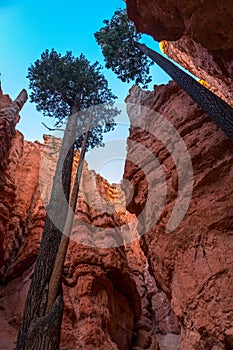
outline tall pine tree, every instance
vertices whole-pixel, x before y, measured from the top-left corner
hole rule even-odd
[[[85,111],[89,107],[99,105],[93,109],[92,122],[84,150],[103,145],[103,133],[112,130],[114,126],[114,118],[119,112],[111,106],[115,98],[108,87],[107,81],[101,72],[101,66],[97,63],[91,64],[82,53],[77,59],[69,51],[63,56],[54,50],[46,50],[34,64],[29,67],[28,76],[32,92],[30,96],[31,102],[35,102],[38,111],[42,111],[44,115],[54,118],[56,127],[66,121],[66,126],[53,183],[50,201],[46,209],[47,214],[39,252],[32,277],[31,283],[26,301],[22,323],[19,331],[16,349],[21,350],[35,349],[40,350],[59,350],[60,333],[63,311],[63,303],[61,281],[54,301],[48,309],[47,305],[50,281],[53,270],[67,215],[67,205],[65,201],[69,202],[72,165],[75,144],[79,149],[83,141],[88,122]],[[61,199],[65,197],[66,201]]]
[[[133,23],[128,19],[126,10],[117,10],[114,14],[111,20],[104,20],[104,27],[95,33],[95,37],[102,50],[105,60],[107,68],[111,68],[122,81],[127,81],[134,80],[137,85],[142,84],[144,88],[151,79],[148,75],[151,63],[149,58],[163,69],[203,110],[207,114],[211,117],[214,122],[233,140],[233,109],[228,104],[205,87],[200,84],[193,78],[178,67],[172,62],[155,51],[140,43],[141,35],[137,31]]]

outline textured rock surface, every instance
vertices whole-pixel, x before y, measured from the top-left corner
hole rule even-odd
[[[121,225],[121,217],[114,209],[114,199],[118,198],[116,205],[120,208],[120,213],[122,214],[119,192],[120,188],[116,185],[111,186],[103,179],[85,167],[82,179],[81,191],[78,202],[77,212],[72,233],[72,240],[70,244],[68,257],[66,261],[64,277],[65,295],[65,315],[62,330],[62,343],[69,348],[94,349],[102,347],[104,349],[119,349],[126,350],[132,347],[132,334],[136,320],[141,317],[141,305],[138,291],[129,267],[124,247],[117,247],[120,231],[116,229],[115,235],[112,235],[110,229]],[[101,246],[109,249],[97,248]],[[106,204],[109,209],[106,213]],[[66,340],[70,337],[71,343]]]
[[[131,181],[134,188],[134,197],[128,206],[129,210],[138,216],[143,209],[150,195],[155,200],[141,216],[139,223],[139,232],[144,233],[145,218],[152,220],[157,214],[158,209],[156,203],[161,193],[160,173],[154,162],[155,156],[159,161],[166,175],[167,191],[166,201],[158,221],[141,239],[141,245],[149,262],[149,269],[154,275],[156,282],[163,290],[170,299],[181,328],[181,350],[208,349],[232,349],[232,340],[233,304],[232,300],[233,286],[232,252],[233,246],[233,238],[232,234],[233,220],[232,198],[233,192],[232,182],[233,176],[233,144],[218,128],[176,84],[172,82],[167,86],[156,86],[153,92],[144,92],[138,88],[134,87],[126,101],[147,106],[152,110],[158,112],[175,126],[186,145],[193,164],[194,176],[194,183],[193,194],[189,208],[179,227],[170,234],[166,233],[166,226],[177,198],[177,185],[178,177],[175,163],[171,156],[175,155],[177,144],[173,143],[173,152],[169,153],[164,144],[166,140],[158,140],[143,130],[149,129],[152,134],[156,132],[156,116],[152,113],[142,113],[142,109],[129,106],[129,117],[133,125],[140,119],[140,128],[132,127],[128,144],[128,159],[135,159],[135,163],[141,155],[135,154],[135,147],[131,145],[130,140],[143,145],[151,151],[154,157],[148,159],[153,160],[144,164],[144,171],[150,170],[150,177],[146,179],[141,170],[131,163],[126,161],[124,178]],[[154,184],[148,193],[148,180]],[[170,142],[174,142],[175,138],[171,137]],[[180,162],[184,161],[181,153]]]
[[[9,95],[5,94],[4,95],[1,89],[0,90],[0,109],[4,108],[5,107],[11,103],[9,102],[13,102],[12,101]]]
[[[25,270],[25,266],[29,266],[34,262],[37,255],[37,250],[40,240],[41,228],[43,228],[43,223],[45,216],[45,212],[40,197],[38,186],[38,178],[40,159],[40,146],[36,143],[25,142],[21,133],[17,132],[12,144],[9,154],[9,164],[6,170],[6,176],[9,176],[13,189],[11,198],[7,197],[8,200],[9,216],[8,220],[6,238],[4,242],[4,264],[1,270],[5,281],[20,275]],[[25,239],[30,234],[30,241]]]
[[[233,106],[233,33],[232,29],[233,23],[233,4],[231,0],[223,1],[219,0],[214,3],[210,0],[206,1],[191,1],[181,0],[177,1],[169,0],[164,1],[138,0],[127,0],[127,6],[129,17],[133,20],[140,31],[152,35],[156,41],[165,41],[163,45],[164,51],[169,57],[181,65],[197,77],[207,82],[211,90],[228,103]]]
[[[153,36],[155,40],[160,41],[162,40],[175,41],[179,39],[185,34],[196,42],[199,43],[213,53],[228,59],[233,59],[233,35],[232,31],[233,15],[233,4],[231,0],[222,1],[216,0],[213,7],[213,2],[209,0],[204,1],[200,0],[196,1],[178,0],[126,0],[127,8],[129,16],[135,23],[139,31]]]
[[[169,350],[180,350],[180,332],[178,324],[168,299],[166,295],[156,283],[149,270],[147,260],[141,248],[138,240],[136,240],[126,247],[127,259],[129,266],[135,280],[140,296],[142,312],[141,318],[137,321],[135,329],[135,350],[142,349],[152,349]],[[138,234],[136,225],[134,228],[136,236]],[[167,339],[170,339],[170,345],[167,344]],[[174,346],[171,347],[171,342]]]
[[[156,87],[154,93],[134,91],[129,101],[137,100],[155,110],[171,121],[183,138],[190,153],[194,169],[194,192],[189,210],[179,227],[170,235],[165,234],[165,228],[173,208],[177,193],[177,175],[174,162],[162,143],[135,128],[131,130],[131,138],[145,145],[156,155],[165,170],[168,192],[166,203],[157,225],[141,239],[141,244],[148,259],[150,271],[154,273],[156,281],[171,299],[172,306],[181,327],[182,349],[231,349],[233,345],[232,340],[232,282],[232,261],[231,257],[232,241],[232,185],[232,144],[176,85],[171,83],[168,87]],[[232,105],[233,48],[232,31],[233,1],[218,1],[213,4],[211,1],[153,1],[127,0],[128,14],[140,31],[152,35],[156,41],[166,40],[163,44],[164,52],[175,61],[179,63],[195,75],[206,82],[211,90]],[[143,210],[148,194],[148,185],[142,172],[128,161],[125,170],[125,178],[132,181],[136,194],[128,206],[129,210],[138,215]],[[153,130],[153,123],[149,115],[141,116],[143,129],[146,125]],[[152,218],[156,215],[156,206],[146,211],[146,215]],[[152,194],[155,199],[161,189],[157,187]],[[137,158],[132,147],[129,150],[129,156]],[[135,119],[132,110],[131,119]],[[140,223],[142,231],[143,218]],[[156,170],[153,176],[156,180]]]
[[[12,140],[15,134],[15,127],[19,120],[19,113],[22,107],[27,99],[27,93],[23,89],[16,99],[12,103],[8,95],[3,95],[1,89],[0,91],[0,137],[1,141],[0,158],[0,172],[4,171],[6,167],[6,156],[10,148]]]
[[[13,140],[16,133],[15,126],[19,120],[19,116],[18,114],[21,109],[27,98],[26,91],[25,93],[24,89],[14,102],[12,102],[8,95],[3,95],[0,89],[0,138],[1,142],[0,147],[0,204],[1,208],[0,213],[0,228],[1,232],[0,239],[0,270],[4,261],[4,253],[5,255],[4,247],[6,236],[6,228],[12,208],[13,204],[15,187],[14,184],[14,173],[15,167],[14,163],[10,165],[11,170],[7,168],[11,158],[17,156],[15,153],[20,152],[20,146],[16,145],[17,141],[14,142]]]
[[[193,74],[207,82],[211,90],[221,98],[225,100],[229,104],[233,107],[233,61],[229,61],[225,60],[221,57],[212,54],[200,44],[192,40],[185,34],[181,39],[174,42],[163,42],[164,52],[171,58]]]

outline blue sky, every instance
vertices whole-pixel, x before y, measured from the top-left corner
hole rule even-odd
[[[34,1],[28,0],[1,0],[0,5],[0,31],[1,35],[0,42],[1,46],[0,53],[0,67],[2,86],[3,92],[10,95],[14,99],[22,88],[26,88],[29,93],[28,86],[28,81],[26,78],[28,66],[36,61],[44,50],[53,48],[63,54],[68,50],[73,52],[74,55],[79,55],[82,51],[91,62],[98,61],[104,66],[103,58],[100,49],[95,41],[94,34],[103,24],[103,20],[110,18],[115,10],[121,7],[125,7],[123,0],[82,1],[76,0],[63,1],[47,0]],[[42,141],[42,135],[49,132],[41,124],[42,121],[52,126],[52,120],[49,120],[36,111],[35,106],[28,101],[21,113],[21,120],[17,128],[24,133],[25,139],[33,141],[36,139]],[[123,102],[128,93],[128,89],[133,84],[124,84],[109,70],[104,69],[104,73],[114,94],[118,96],[118,101]],[[152,89],[153,84],[157,84],[166,83],[170,78],[158,67],[154,66],[152,70],[153,82],[150,87]],[[154,42],[152,38],[144,36],[143,41],[152,48],[158,50],[158,43]],[[112,137],[121,134],[123,138],[127,137],[126,132],[122,132],[122,126]],[[109,181],[118,181],[120,177],[114,175]],[[119,169],[119,162],[115,160],[115,163]],[[104,176],[108,177],[105,173]]]

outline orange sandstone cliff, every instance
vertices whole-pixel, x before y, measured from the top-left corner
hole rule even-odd
[[[157,223],[148,233],[141,238],[140,243],[147,258],[150,270],[171,301],[172,308],[178,319],[181,335],[181,349],[226,349],[233,349],[232,278],[232,229],[233,225],[232,192],[232,156],[233,144],[186,95],[176,84],[171,83],[167,86],[155,86],[154,92],[146,92],[133,88],[127,102],[141,104],[153,111],[159,113],[173,124],[185,143],[192,161],[194,176],[193,193],[188,212],[178,227],[170,234],[166,233],[166,227],[178,194],[179,178],[172,151],[168,152],[161,140],[152,137],[142,130],[149,130],[152,134],[156,124],[149,114],[141,114],[141,128],[132,127],[128,145],[128,158],[137,160],[137,156],[131,146],[130,139],[143,144],[158,158],[166,174],[168,192],[165,205]],[[173,0],[157,1],[127,0],[127,8],[129,16],[135,23],[139,30],[152,36],[158,41],[163,41],[162,46],[166,54],[205,82],[209,88],[231,105],[233,94],[233,40],[232,35],[233,13],[233,1],[194,1]],[[148,201],[148,182],[140,169],[131,162],[126,162],[124,177],[132,182],[135,192],[134,197],[128,205],[129,210],[138,216]],[[156,183],[158,171],[155,167],[150,182],[154,180],[154,192],[150,193],[155,199],[160,190]],[[157,213],[157,205],[144,212],[144,216],[153,218]],[[135,108],[128,108],[131,122],[135,126]],[[143,230],[144,221],[142,217],[139,223],[139,231]],[[152,165],[148,163],[145,169],[149,169]],[[176,143],[174,143],[174,153],[176,149]]]
[[[152,152],[153,157],[148,157],[143,166],[144,173],[130,161],[126,161],[124,178],[131,181],[134,188],[134,196],[128,205],[128,210],[140,217],[138,229],[140,234],[144,233],[146,221],[152,223],[146,234],[142,235],[140,242],[142,248],[148,261],[149,269],[158,284],[166,294],[171,302],[172,308],[178,320],[181,334],[181,350],[208,349],[232,349],[233,345],[232,323],[233,319],[232,305],[233,281],[232,251],[233,247],[233,210],[232,203],[233,189],[232,185],[233,173],[233,143],[223,133],[173,81],[166,86],[156,86],[153,92],[145,92],[137,87],[132,88],[127,100],[130,120],[133,126],[140,116],[140,127],[132,126],[128,143],[128,159],[134,159],[136,164],[140,155],[135,150],[135,142],[141,144]],[[153,136],[159,126],[156,120],[156,112],[160,114],[173,125],[182,137],[192,161],[194,177],[192,196],[188,211],[177,228],[170,233],[166,233],[166,227],[175,205],[179,193],[178,186],[179,181],[187,181],[178,177],[177,170],[178,163],[183,163],[184,170],[187,165],[182,153],[176,154],[179,149],[179,140],[170,135],[173,151],[169,152],[165,144],[167,133],[160,140]],[[166,176],[167,196],[157,223],[153,224],[158,211],[158,202],[161,192],[161,166]],[[144,210],[145,205],[151,198],[155,201]],[[154,158],[159,159],[160,167],[154,165]],[[142,106],[149,108],[146,114],[141,112]],[[141,108],[139,113],[137,105]]]

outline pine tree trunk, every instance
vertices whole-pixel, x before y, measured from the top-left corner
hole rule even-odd
[[[137,42],[135,42],[135,46],[141,50],[145,54],[149,57],[165,71],[203,110],[223,131],[227,136],[233,140],[233,108],[224,101],[209,90],[199,83],[193,78],[178,67],[173,63],[158,53],[144,45]]]
[[[53,306],[50,312],[46,315],[40,318],[36,319],[32,327],[29,331],[27,336],[27,340],[23,348],[23,349],[28,350],[50,350],[59,349],[60,339],[60,329],[63,310],[63,301],[61,296],[59,296]]]
[[[49,204],[46,209],[47,213],[40,247],[33,274],[31,283],[25,305],[22,323],[19,332],[17,341],[16,350],[58,350],[60,341],[60,333],[63,311],[63,304],[61,287],[60,285],[58,296],[54,305],[49,314],[46,315],[47,297],[50,278],[53,270],[56,257],[62,234],[58,227],[63,229],[67,213],[67,203],[61,200],[61,193],[63,192],[67,201],[69,201],[70,185],[73,157],[73,146],[71,147],[75,140],[77,121],[77,113],[73,113],[68,119],[61,148],[54,178],[51,196]],[[56,226],[49,218],[56,218]]]
[[[70,236],[72,229],[73,221],[75,213],[78,196],[83,168],[88,139],[92,120],[92,114],[89,117],[88,123],[83,142],[79,160],[78,167],[76,173],[72,190],[70,198],[69,206],[71,210],[68,211],[64,228],[64,232],[61,239],[56,259],[53,272],[50,280],[49,287],[48,295],[47,312],[49,312],[53,305],[56,299],[59,292],[59,287],[62,281],[62,276],[64,264],[69,243]]]

